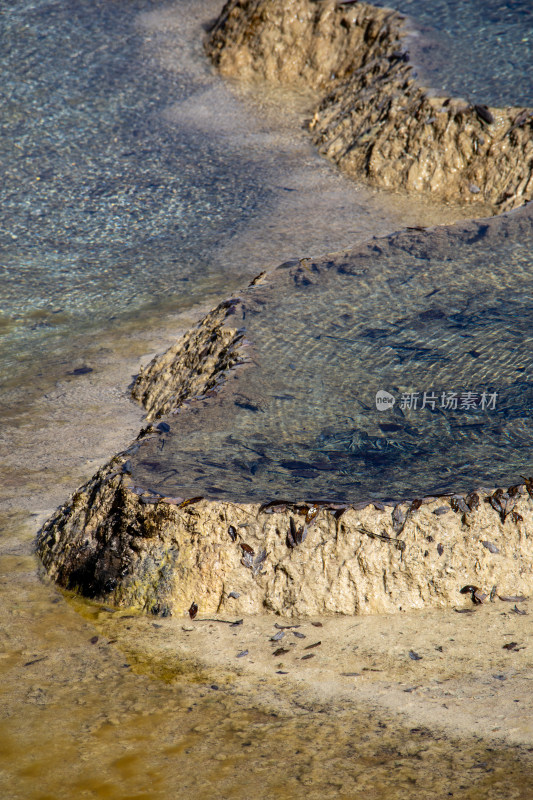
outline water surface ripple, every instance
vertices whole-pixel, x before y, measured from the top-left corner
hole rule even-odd
[[[377,0],[376,5],[391,7],[407,15],[414,26],[415,35],[409,39],[409,46],[420,68],[419,76],[423,82],[452,96],[463,97],[471,102],[499,106],[533,106],[533,4],[528,0],[432,0]]]
[[[306,104],[287,96],[263,123],[226,88],[203,60],[201,26],[220,11],[221,2],[189,0],[4,0],[0,9],[1,124],[0,322],[3,408],[1,482],[0,592],[3,607],[0,732],[3,796],[18,800],[82,797],[213,798],[213,788],[231,798],[399,797],[448,793],[467,799],[473,790],[487,798],[526,796],[528,774],[513,753],[479,745],[480,729],[469,742],[458,742],[419,728],[409,730],[377,708],[362,712],[354,693],[349,704],[334,710],[308,703],[300,690],[277,711],[271,710],[258,682],[248,697],[213,688],[214,677],[173,657],[166,683],[119,649],[105,626],[94,628],[110,611],[86,607],[84,620],[40,575],[32,545],[40,521],[136,431],[136,417],[126,427],[122,351],[111,352],[121,332],[127,337],[201,303],[215,304],[262,269],[294,257],[311,256],[301,279],[279,302],[275,329],[256,314],[256,350],[262,352],[265,370],[249,368],[250,395],[220,406],[231,422],[239,418],[240,439],[211,458],[199,458],[209,427],[191,428],[179,484],[219,490],[284,492],[375,490],[377,475],[403,489],[471,478],[465,461],[454,474],[459,455],[472,446],[487,477],[505,476],[526,460],[530,431],[531,392],[529,383],[531,238],[529,221],[469,240],[425,253],[418,233],[363,258],[369,271],[359,276],[342,271],[338,257],[314,270],[315,257],[409,225],[449,221],[462,215],[447,208],[435,210],[359,187],[335,174],[293,128]],[[464,387],[499,391],[496,413],[372,412],[377,386],[390,390]],[[480,59],[476,82],[501,70],[491,44],[491,58]],[[130,615],[115,615],[140,653],[147,644],[141,629],[130,635]],[[515,102],[526,102],[521,77],[508,80]],[[318,480],[332,463],[346,485]],[[526,16],[509,3],[515,32]],[[448,473],[436,450],[449,448]]]
[[[261,502],[276,497],[292,500],[360,500],[371,497],[392,500],[513,483],[532,468],[533,431],[533,377],[530,360],[533,338],[533,210],[533,205],[504,217],[418,232],[407,231],[322,260],[302,260],[278,269],[266,285],[249,288],[230,319],[236,327],[243,326],[253,346],[248,367],[236,373],[220,398],[194,401],[175,417],[169,416],[170,432],[145,442],[133,457],[133,481],[163,493]]]
[[[154,318],[221,297],[265,266],[306,250],[306,254],[325,252],[401,226],[403,217],[420,216],[420,209],[398,201],[390,211],[379,194],[350,184],[319,158],[298,126],[300,109],[311,99],[284,97],[285,112],[262,122],[213,73],[202,51],[203,25],[219,4],[175,0],[171,5],[145,0],[110,2],[87,0],[43,1],[11,0],[0,9],[2,24],[0,55],[2,116],[0,139],[1,185],[0,339],[3,388],[32,384],[36,373],[65,374],[64,362],[90,357],[91,342],[97,337],[111,339],[120,326],[150,327]]]

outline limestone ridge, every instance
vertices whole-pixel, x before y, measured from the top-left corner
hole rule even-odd
[[[523,485],[512,494],[477,494],[468,498],[431,498],[390,507],[369,503],[363,507],[337,504],[240,504],[206,500],[156,497],[149,491],[133,487],[121,469],[128,455],[118,455],[79,491],[46,524],[39,535],[38,552],[51,578],[62,586],[101,601],[162,615],[184,614],[194,601],[202,613],[234,614],[272,612],[287,616],[397,612],[416,608],[470,606],[474,598],[459,592],[467,584],[486,602],[490,591],[503,597],[530,593],[533,564],[533,502]],[[514,512],[497,511],[496,503],[505,507],[509,500]]]
[[[244,332],[224,325],[230,315],[237,299],[230,299],[222,303],[204,317],[197,326],[163,354],[155,357],[139,374],[132,389],[132,397],[143,405],[147,412],[147,419],[152,420],[175,410],[186,400],[208,395],[223,381],[225,372],[241,361],[237,349],[244,337]]]
[[[288,616],[396,612],[410,609],[472,604],[470,596],[459,593],[463,586],[472,585],[481,595],[497,594],[508,596],[530,593],[533,564],[533,481],[527,481],[504,492],[480,490],[465,497],[448,495],[392,504],[368,501],[355,503],[306,502],[234,503],[199,498],[162,496],[149,487],[134,485],[127,462],[139,448],[139,440],[109,462],[55,513],[38,534],[37,551],[51,578],[60,585],[94,599],[157,614],[184,614],[194,601],[202,613],[244,614],[269,611]],[[224,326],[232,311],[248,298],[250,288],[207,315],[180,343],[150,365],[136,384],[137,397],[145,397],[153,417],[167,409],[173,414],[194,396],[202,402],[207,392],[229,391],[222,378],[229,364],[246,363],[239,348],[247,344],[238,330]],[[137,439],[162,436],[165,422],[145,427]],[[297,262],[289,269],[302,269]]]
[[[371,184],[392,190],[428,193],[445,202],[483,204],[497,214],[516,207],[533,198],[533,108],[490,108],[455,98],[438,97],[418,84],[403,41],[403,15],[362,3],[341,3],[329,0],[228,0],[206,41],[206,51],[222,74],[250,81],[268,81],[276,84],[317,89],[320,99],[308,128],[318,149],[351,176],[365,177]]]
[[[168,497],[133,482],[128,461],[139,446],[139,440],[111,460],[55,513],[38,534],[37,550],[48,573],[59,585],[98,600],[163,615],[184,613],[195,602],[201,615],[273,612],[287,616],[395,612],[411,609],[489,602],[488,595],[506,597],[530,593],[533,562],[533,480],[496,492],[477,490],[466,497],[447,495],[391,504],[380,502],[231,503],[195,497]],[[319,145],[344,168],[385,186],[436,192],[440,198],[490,202],[498,211],[515,206],[531,196],[532,120],[528,110],[491,110],[427,97],[410,76],[410,69],[399,49],[399,15],[369,6],[305,0],[238,2],[230,0],[211,33],[208,47],[223,72],[280,81],[298,79],[324,92],[311,127]],[[244,331],[231,326],[230,318],[242,299],[234,298],[218,306],[173,347],[142,371],[133,388],[133,396],[145,405],[149,421],[178,411],[182,406],[228,390],[225,378],[234,368],[244,369]],[[145,427],[138,439],[160,436],[165,422]]]

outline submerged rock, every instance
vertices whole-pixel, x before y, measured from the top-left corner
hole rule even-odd
[[[485,251],[497,258],[498,241],[513,233],[524,243],[531,234],[530,213],[526,210],[453,228],[401,233],[321,260],[285,264],[209,314],[175,346],[158,358],[139,376],[133,395],[144,399],[152,419],[166,412],[168,421],[146,427],[132,446],[111,460],[50,519],[38,535],[38,552],[51,577],[64,587],[103,601],[162,615],[185,614],[195,603],[199,614],[273,612],[288,616],[390,612],[458,605],[469,609],[475,601],[460,589],[473,585],[481,598],[531,594],[533,568],[533,480],[517,481],[520,471],[528,476],[529,402],[521,366],[530,349],[526,330],[504,343],[503,328],[517,332],[517,308],[526,320],[530,261],[516,261],[511,275],[504,265],[487,272]],[[406,409],[383,412],[371,406],[378,386],[418,380],[472,380],[477,370],[505,382],[509,399],[490,413]],[[349,436],[315,437],[325,421],[346,420],[346,414],[358,415],[360,430],[382,426],[393,445],[411,436],[414,449],[385,448],[381,436],[379,457],[348,430]],[[445,312],[426,318],[447,263],[452,274],[463,275],[458,258],[467,241],[468,282],[460,280],[458,302],[469,308],[473,319],[454,311],[454,284],[447,281]],[[397,355],[379,322],[378,313],[387,316],[402,308],[401,331],[409,330],[409,357]],[[516,477],[516,485],[506,490],[475,489],[475,475]],[[503,302],[493,320],[494,286],[503,286],[510,309]],[[483,363],[468,356],[477,335],[484,353]],[[431,348],[446,343],[454,358],[435,358]],[[405,281],[400,270],[405,257],[409,276],[417,275],[416,285]],[[339,327],[345,303],[351,308],[345,332]],[[314,468],[300,475],[305,453]],[[294,413],[297,400],[314,414]],[[318,376],[316,400],[311,393],[313,376]],[[428,491],[448,476],[445,489]],[[251,447],[254,457],[239,459]],[[438,253],[434,268],[428,256]]]
[[[341,4],[331,0],[228,0],[206,42],[206,50],[223,75],[251,81],[262,81],[317,90],[320,98],[310,126],[311,135],[321,152],[354,177],[365,176],[375,186],[430,194],[448,202],[483,204],[495,213],[519,206],[533,197],[533,109],[513,107],[493,108],[439,95],[420,86],[402,41],[404,17],[396,12],[362,3]]]
[[[473,605],[460,588],[475,585],[478,604],[497,595],[514,597],[531,593],[533,560],[533,481],[495,492],[476,488],[478,477],[489,485],[516,478],[531,452],[530,387],[526,374],[530,350],[531,212],[527,209],[493,220],[480,220],[453,228],[406,231],[327,258],[288,261],[212,311],[178,343],[140,372],[132,393],[145,406],[150,423],[131,447],[111,460],[47,522],[38,535],[37,550],[51,577],[64,587],[102,601],[162,615],[273,612],[287,616],[395,612],[418,608]],[[399,17],[391,12],[359,4],[230,0],[211,34],[209,47],[223,71],[282,80],[294,77],[329,93],[320,105],[312,127],[328,153],[346,167],[387,185],[436,192],[447,199],[483,198],[501,209],[531,195],[531,116],[479,107],[472,109],[428,98],[409,76],[407,60],[398,56]],[[501,393],[501,407],[456,409],[449,398],[459,388],[467,394]],[[384,412],[375,401],[391,388],[400,400]],[[401,398],[422,392],[427,407],[401,406]],[[482,129],[484,145],[471,157],[469,146]],[[510,253],[510,235],[519,245]]]

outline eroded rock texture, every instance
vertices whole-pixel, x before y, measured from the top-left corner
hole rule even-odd
[[[237,346],[244,336],[243,332],[225,325],[227,317],[231,315],[233,304],[232,300],[226,300],[204,317],[198,324],[173,346],[162,355],[156,356],[140,373],[135,381],[131,395],[146,408],[148,420],[153,419],[178,407],[187,399],[204,396],[215,388],[224,378],[224,373],[239,362]]]
[[[417,608],[472,604],[471,591],[459,593],[465,585],[479,588],[479,597],[487,602],[491,590],[503,596],[529,594],[533,564],[533,502],[524,485],[497,495],[472,494],[467,498],[426,498],[418,508],[418,502],[390,507],[370,504],[361,509],[339,505],[234,504],[224,502],[157,497],[129,486],[128,476],[120,472],[125,456],[116,458],[73,496],[40,532],[39,553],[51,577],[61,585],[94,598],[159,614],[184,614],[194,601],[201,613],[259,613],[267,611],[287,616],[392,612]]]
[[[524,108],[490,108],[470,104],[464,100],[433,96],[416,82],[402,39],[402,17],[395,12],[362,3],[342,4],[330,0],[228,0],[206,43],[207,51],[222,74],[251,81],[261,80],[319,90],[320,99],[309,129],[320,151],[352,176],[365,176],[375,186],[431,194],[445,201],[488,205],[496,213],[516,207],[533,197],[533,110]]]
[[[184,614],[194,602],[200,614],[273,612],[288,616],[390,612],[489,601],[489,593],[512,596],[530,593],[533,562],[533,480],[496,492],[481,490],[465,497],[446,495],[392,505],[385,503],[242,503],[186,497],[164,497],[149,486],[133,483],[131,460],[139,442],[113,459],[69,499],[45,525],[38,536],[38,552],[51,577],[61,585],[97,599],[158,614]],[[499,209],[516,205],[531,194],[532,121],[528,111],[469,108],[464,102],[429,99],[413,81],[399,49],[399,16],[361,4],[340,7],[331,2],[264,0],[230,0],[212,32],[209,47],[222,72],[279,81],[299,80],[325,93],[311,126],[322,149],[347,169],[383,185],[434,192],[446,199],[486,200]],[[176,411],[186,402],[216,393],[227,372],[243,362],[244,331],[230,325],[238,300],[222,303],[164,355],[156,358],[139,376],[132,394],[145,405],[150,420]],[[295,264],[292,291],[312,284],[306,261]],[[163,422],[143,430],[138,438],[159,437],[170,424]],[[437,252],[447,256],[443,231],[434,232]],[[486,224],[465,242],[485,236]],[[517,225],[530,225],[517,211]],[[425,255],[426,239],[414,249]],[[363,252],[354,252],[349,258],[363,259]]]

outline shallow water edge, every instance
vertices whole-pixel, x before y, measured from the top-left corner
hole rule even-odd
[[[439,687],[432,674],[442,641],[413,637],[419,621],[406,615],[380,618],[377,628],[369,621],[364,649],[357,655],[358,638],[341,627],[329,629],[323,643],[344,641],[354,652],[341,654],[346,673],[361,670],[361,676],[335,676],[344,684],[340,694],[321,695],[317,685],[332,678],[320,647],[305,653],[316,655],[302,664],[308,669],[302,680],[284,687],[284,673],[297,655],[274,657],[270,635],[280,631],[265,616],[254,632],[252,618],[232,631],[224,624],[140,615],[134,610],[118,610],[61,594],[46,579],[37,580],[36,559],[31,553],[36,518],[17,527],[17,508],[51,508],[113,453],[124,448],[141,425],[139,410],[127,402],[126,387],[137,368],[138,354],[163,350],[175,337],[168,327],[122,351],[128,358],[110,391],[105,375],[81,375],[84,386],[70,393],[71,405],[60,406],[62,393],[75,378],[62,379],[53,391],[54,425],[63,432],[64,419],[89,402],[93,410],[75,467],[65,472],[60,452],[45,474],[35,455],[9,483],[11,514],[5,523],[14,538],[2,540],[7,645],[0,662],[6,699],[1,726],[7,796],[15,798],[104,797],[168,797],[169,790],[187,797],[212,798],[214,785],[227,798],[271,797],[426,797],[429,792],[470,799],[482,792],[487,798],[528,797],[531,782],[527,748],[517,747],[531,735],[523,726],[522,700],[529,696],[527,651],[522,650],[527,620],[503,600],[469,613],[429,617],[429,627],[444,630],[461,645],[449,655],[449,675],[458,679]],[[346,681],[380,677],[384,665],[388,671],[382,686],[346,688]],[[435,717],[448,713],[443,704],[454,707],[447,732],[433,730]],[[27,409],[19,442],[33,435],[33,410]],[[235,671],[237,643],[240,652],[251,647],[245,669]],[[62,444],[65,464],[71,459],[77,433]],[[323,634],[307,622],[305,647]],[[399,626],[411,636],[407,647],[392,639]],[[51,458],[50,438],[41,436],[41,458]],[[386,657],[397,646],[400,677]],[[486,649],[472,661],[472,642],[483,640]],[[289,516],[300,522],[299,512],[291,507],[282,524],[290,531]],[[420,675],[408,669],[424,665],[426,686],[419,687]],[[186,313],[174,323],[178,331],[191,325]],[[95,439],[98,445],[95,464],[85,462],[85,448],[94,457]],[[458,596],[463,609],[474,607],[469,596]],[[491,505],[491,534],[500,515]],[[396,712],[406,705],[410,707],[402,725]],[[507,651],[501,645],[518,639],[518,650]],[[458,527],[461,514],[448,507]],[[479,717],[484,705],[489,711],[481,723]],[[489,625],[495,638],[484,640]],[[240,564],[245,581],[251,571]],[[388,546],[383,539],[373,540],[378,547]],[[28,493],[20,475],[31,482]],[[387,646],[375,647],[377,635]],[[84,359],[67,367],[84,367]],[[413,661],[409,649],[423,657]],[[491,553],[480,544],[483,558]],[[313,697],[307,687],[315,680]],[[462,684],[458,673],[469,674]]]
[[[513,330],[515,315],[511,285],[523,300],[531,266],[526,256],[522,285],[518,269],[501,268],[495,243],[511,235],[524,242],[531,233],[530,208],[495,219],[470,222],[460,227],[401,233],[325,259],[286,263],[210,313],[180,343],[152,362],[138,378],[135,393],[149,408],[154,422],[66,503],[41,531],[38,550],[52,576],[62,585],[108,601],[158,613],[184,613],[193,601],[205,614],[232,608],[238,613],[260,613],[264,609],[287,615],[396,612],[410,608],[453,606],[465,585],[475,585],[486,597],[495,585],[504,595],[529,595],[533,554],[529,531],[533,486],[531,482],[528,375],[523,356],[529,351],[529,334],[513,336],[507,353],[502,332],[503,304],[493,327],[486,310],[494,308],[494,284],[510,304],[509,330]],[[374,402],[377,387],[408,393],[422,376],[440,390],[460,378],[480,391],[472,371],[479,368],[484,383],[493,370],[503,400],[501,408],[440,409],[396,406],[383,412]],[[401,330],[408,330],[409,356],[394,352],[382,329],[380,337],[368,336],[368,302],[385,311],[383,322],[374,317],[374,326],[387,325],[396,306],[402,307]],[[452,287],[442,270],[469,275],[456,300],[470,311],[458,319]],[[339,329],[339,295],[349,310],[346,333]],[[434,282],[447,285],[446,306],[435,300]],[[465,238],[469,269],[462,263]],[[443,448],[427,446],[437,436]],[[306,357],[292,364],[299,349]],[[229,599],[235,585],[239,600]]]

